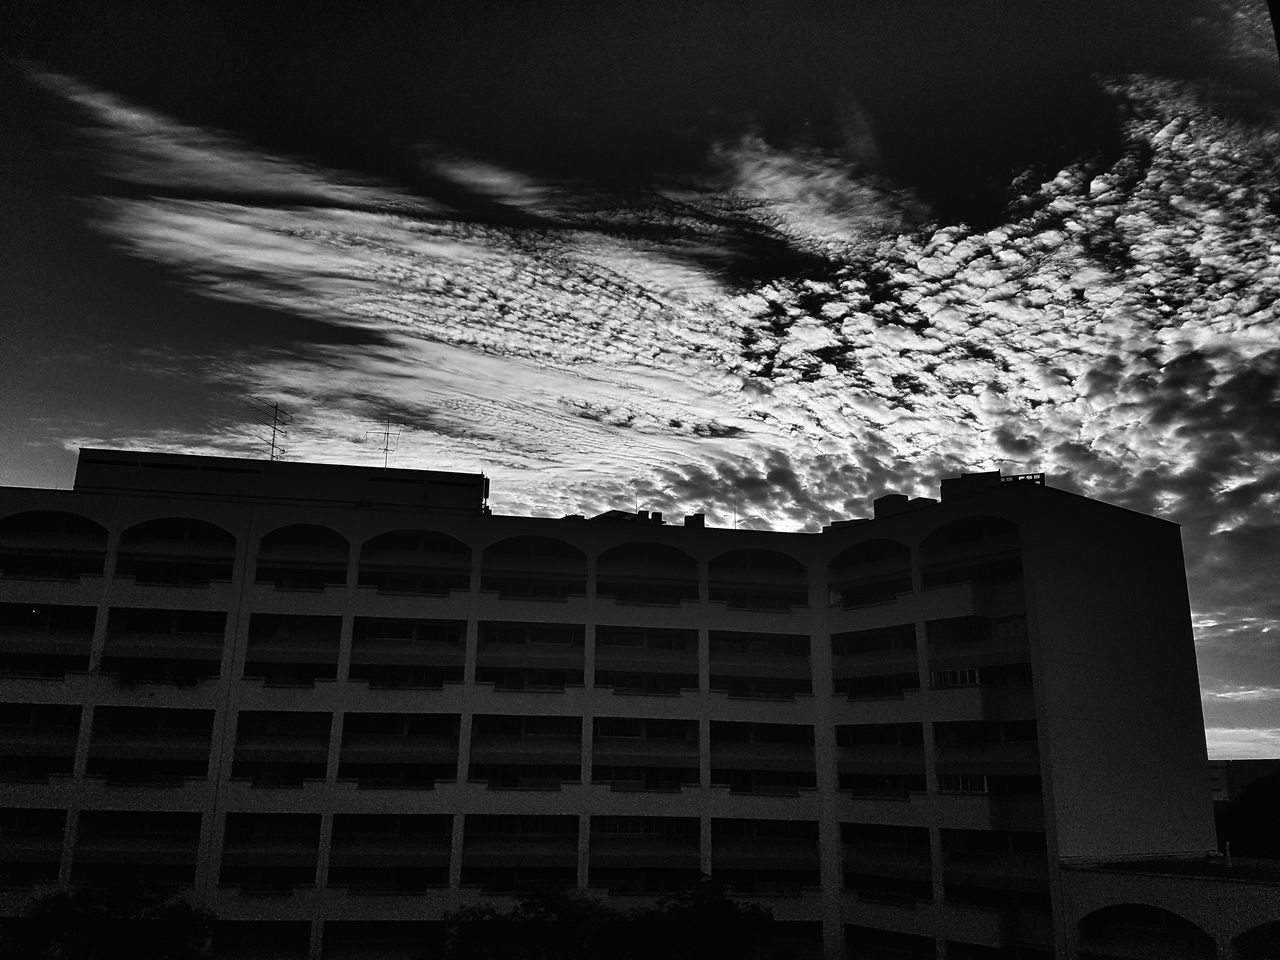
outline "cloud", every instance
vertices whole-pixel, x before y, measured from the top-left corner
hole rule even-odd
[[[1205,696],[1212,698],[1236,701],[1254,702],[1280,699],[1280,687],[1244,687],[1231,690],[1206,692]]]
[[[96,227],[133,256],[160,264],[200,294],[374,332],[378,340],[239,358],[220,374],[291,402],[303,416],[293,440],[299,459],[366,459],[363,422],[389,411],[413,425],[396,462],[492,472],[499,510],[554,515],[646,503],[663,511],[702,510],[722,524],[799,529],[864,511],[870,497],[888,490],[930,495],[940,475],[983,469],[1049,472],[1051,484],[1181,521],[1207,679],[1227,685],[1207,705],[1275,709],[1270,699],[1225,694],[1280,685],[1262,655],[1274,652],[1280,612],[1270,600],[1280,559],[1280,357],[1280,222],[1277,118],[1224,114],[1195,82],[1138,75],[1107,80],[1119,122],[1113,162],[1069,156],[1056,171],[1016,170],[1021,197],[997,225],[934,220],[910,192],[849,163],[838,149],[736,132],[714,148],[704,169],[660,190],[588,186],[472,156],[424,149],[420,162],[467,203],[420,198],[407,187],[271,153],[224,133],[197,128],[70,79],[41,73],[38,80],[92,118],[83,133],[120,189],[95,200]],[[213,444],[239,450],[242,424],[228,423]],[[183,444],[162,427],[135,442]]]
[[[1237,759],[1270,759],[1280,755],[1280,728],[1206,727],[1206,738],[1209,758],[1214,760]]]

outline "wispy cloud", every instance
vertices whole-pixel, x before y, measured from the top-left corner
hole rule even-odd
[[[1193,83],[1116,77],[1111,93],[1124,102],[1121,159],[1106,168],[1082,159],[1039,183],[1029,172],[1005,223],[990,229],[928,221],[917,200],[816,147],[778,148],[750,136],[719,145],[703,179],[647,192],[578,187],[455,153],[422,152],[430,175],[490,204],[482,218],[396,185],[262,151],[227,134],[194,127],[69,78],[41,72],[38,81],[87,113],[83,133],[120,189],[96,199],[97,227],[134,256],[165,265],[201,294],[380,333],[378,344],[234,358],[215,374],[285,398],[301,413],[293,444],[298,458],[343,461],[367,456],[364,422],[390,414],[412,425],[397,462],[491,472],[499,510],[543,513],[595,511],[643,497],[659,510],[703,509],[724,522],[811,528],[834,516],[863,513],[867,497],[889,489],[928,494],[939,475],[966,469],[1048,470],[1057,485],[1183,522],[1203,654],[1222,667],[1222,705],[1270,701],[1244,692],[1275,689],[1259,655],[1280,612],[1265,606],[1280,555],[1280,350],[1280,268],[1276,124],[1220,115]],[[112,437],[104,441],[244,451],[243,426],[229,421],[222,435]]]
[[[1280,755],[1280,729],[1270,728],[1210,727],[1205,729],[1209,759],[1269,759]]]
[[[1203,694],[1209,698],[1234,701],[1249,702],[1280,700],[1280,687],[1263,686],[1265,687],[1240,687],[1228,690],[1207,691]]]

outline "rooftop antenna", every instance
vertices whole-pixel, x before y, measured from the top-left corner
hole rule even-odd
[[[366,431],[365,439],[368,440],[371,436],[380,440],[380,444],[377,448],[384,453],[384,468],[388,467],[390,459],[397,449],[401,436],[406,425],[387,418],[386,420],[374,421],[362,421],[366,423],[377,423],[381,429]]]
[[[287,437],[289,427],[293,422],[293,415],[287,412],[277,401],[251,395],[250,402],[253,409],[254,418],[261,428],[252,435],[268,447],[270,461],[284,460],[286,451],[281,442]]]

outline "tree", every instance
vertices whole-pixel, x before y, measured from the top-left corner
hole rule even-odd
[[[447,916],[446,960],[599,960],[602,956],[614,960],[698,960],[718,956],[740,960],[767,960],[771,956],[772,914],[767,908],[732,900],[722,886],[704,877],[697,885],[660,900],[655,907],[623,912],[578,894],[557,888],[534,888],[522,893],[515,908],[505,914],[490,907],[467,908]]]
[[[1233,854],[1246,857],[1280,859],[1280,817],[1276,816],[1280,808],[1280,772],[1259,779],[1251,783],[1225,809],[1220,829],[1223,842],[1230,842]]]
[[[133,960],[203,960],[210,956],[214,916],[178,898],[124,884],[114,884],[61,890],[36,899],[23,918],[11,927],[0,952],[13,960],[113,960],[121,956]]]

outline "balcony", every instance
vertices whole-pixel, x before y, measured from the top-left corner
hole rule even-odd
[[[995,948],[1014,945],[1014,916],[1008,909],[947,903],[937,905],[936,918],[936,935],[942,939]]]
[[[0,781],[15,782],[47,782],[50,776],[70,775],[78,738],[81,708],[77,706],[37,704],[0,704]]]
[[[580,645],[531,643],[525,644],[498,644],[481,642],[477,652],[477,666],[488,668],[524,668],[557,669],[581,673],[584,665],[583,649]]]
[[[842,870],[846,874],[858,874],[877,875],[900,880],[929,882],[931,875],[931,862],[927,834],[923,847],[900,844],[861,842],[843,844]]]
[[[1038,775],[1040,770],[1038,745],[1035,741],[985,744],[948,745],[937,747],[936,762],[940,773],[959,773],[979,771],[987,775]]]
[[[512,891],[527,883],[546,882],[573,886],[575,882],[578,853],[578,817],[572,816],[467,815],[463,847],[462,882],[464,886],[479,886],[488,893]]]
[[[788,612],[794,607],[807,608],[809,601],[808,575],[805,566],[794,558],[780,552],[767,550],[743,549],[728,552],[711,560],[708,568],[710,600],[715,603],[725,603],[729,609]]]
[[[935,793],[923,799],[935,822],[944,828],[990,830],[1016,830],[1031,831],[1042,830],[1044,826],[1043,798],[1032,795],[1000,795],[976,793]]]
[[[679,607],[684,603],[696,603],[699,599],[699,586],[696,576],[692,579],[653,577],[625,577],[603,574],[598,582],[597,595],[602,600],[611,600],[618,605],[655,606]]]
[[[1040,889],[1049,880],[1046,854],[1022,853],[946,853],[944,860],[947,882],[979,887],[989,887],[1001,889]]]
[[[624,739],[620,738],[598,738],[593,745],[593,764],[632,767],[699,768],[699,750],[696,742],[655,738]]]
[[[111,783],[171,783],[179,785],[187,778],[203,778],[207,776],[210,754],[211,730],[135,730],[113,729],[94,733],[90,746],[87,775],[104,777]]]
[[[266,893],[291,893],[295,885],[314,884],[318,855],[321,817],[317,814],[227,813],[219,883],[240,885],[248,890]]]
[[[600,671],[620,671],[624,672],[690,674],[696,677],[698,670],[698,661],[695,649],[663,649],[638,646],[608,645],[597,644],[596,655],[596,669]]]
[[[601,869],[634,868],[638,869],[669,868],[692,870],[696,879],[700,861],[697,831],[690,837],[655,836],[620,837],[592,835],[590,843],[590,865],[592,870]]]
[[[77,580],[85,576],[102,576],[108,535],[100,524],[79,515],[58,511],[39,510],[12,515],[0,521],[0,580]]]
[[[0,603],[0,675],[62,679],[68,671],[83,671],[88,669],[96,611],[94,607]]]
[[[816,874],[819,869],[819,856],[816,837],[812,839],[796,837],[717,837],[713,838],[712,859],[713,869],[717,871],[745,869],[779,871],[795,871]]]
[[[451,817],[422,815],[363,815],[339,814],[335,816],[328,881],[329,886],[347,886],[354,892],[367,893],[420,891],[430,886],[447,886],[451,844]]]
[[[104,654],[109,657],[188,659],[221,661],[225,636],[222,630],[194,631],[167,631],[123,628],[118,630],[113,628],[108,635]]]
[[[354,672],[356,667],[376,668],[381,667],[401,668],[424,667],[463,667],[465,652],[461,641],[417,641],[395,637],[368,637],[357,639],[353,645],[351,663]]]
[[[922,748],[876,745],[864,745],[855,747],[839,747],[837,766],[838,772],[842,774],[890,775],[897,774],[917,775],[924,776],[925,762]]]
[[[950,720],[980,720],[993,721],[1033,719],[1036,713],[1033,688],[1028,684],[979,685],[935,687],[923,695],[933,716]]]
[[[888,938],[883,936],[883,932],[904,935],[928,948],[928,953],[883,953],[871,952],[855,954],[873,957],[932,957],[934,930],[937,924],[938,905],[930,902],[908,901],[883,901],[860,898],[855,892],[846,892],[842,899],[842,913],[844,922],[868,929],[868,934],[874,934],[876,940],[884,939],[887,947]]]

